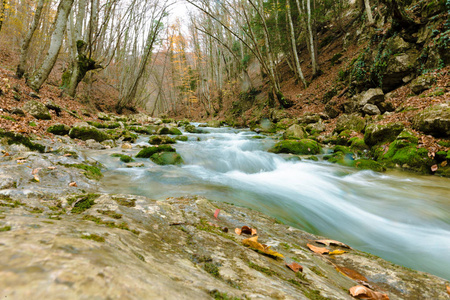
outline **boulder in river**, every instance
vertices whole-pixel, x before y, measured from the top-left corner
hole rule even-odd
[[[276,153],[286,153],[302,155],[317,154],[321,153],[321,147],[316,141],[309,139],[303,139],[299,140],[286,140],[278,142],[275,146],[270,149],[269,152]]]
[[[111,137],[107,134],[93,126],[89,125],[84,122],[80,122],[82,123],[76,123],[72,128],[69,133],[70,138],[77,138],[85,141],[91,139],[92,139],[98,142],[102,142],[102,141],[110,139]]]
[[[23,110],[27,112],[31,115],[37,119],[44,120],[50,120],[51,118],[51,114],[50,116],[49,110],[45,105],[35,100],[30,100],[23,106]]]
[[[175,152],[176,150],[169,145],[159,145],[161,146],[147,147],[145,148],[140,151],[136,156],[138,158],[150,158],[153,154],[161,152]]]
[[[168,144],[174,144],[176,143],[175,139],[172,138],[168,136],[160,135],[153,135],[155,136],[151,136],[149,140],[149,144],[155,145]]]
[[[176,165],[184,163],[182,158],[178,153],[174,152],[160,152],[152,155],[150,158],[153,162],[159,165]]]

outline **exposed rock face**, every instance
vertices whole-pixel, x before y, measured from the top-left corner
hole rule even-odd
[[[98,142],[102,142],[102,141],[110,139],[111,137],[107,134],[101,131],[95,127],[87,124],[87,123],[82,122],[80,123],[76,123],[72,128],[69,133],[70,138],[77,138],[85,141],[91,139],[92,139]]]
[[[390,57],[388,61],[386,70],[383,75],[382,81],[383,91],[390,91],[403,84],[403,78],[411,74],[414,70],[414,66],[416,62],[418,55],[417,50],[411,49],[405,53],[401,53]]]
[[[301,126],[297,124],[295,124],[290,127],[284,132],[283,137],[285,139],[303,139],[307,137],[307,134],[304,128]]]
[[[343,249],[348,252],[341,255],[318,255],[309,250],[307,244],[325,247],[314,242],[321,238],[279,223],[275,220],[255,211],[217,202],[211,202],[203,198],[180,198],[157,201],[138,196],[116,195],[80,195],[67,198],[59,198],[58,220],[49,220],[48,216],[53,214],[57,200],[40,202],[36,199],[28,199],[27,204],[37,207],[42,211],[31,218],[23,205],[16,208],[5,207],[6,221],[10,230],[1,233],[2,241],[0,297],[20,299],[212,299],[252,298],[257,299],[352,299],[347,290],[360,283],[335,269],[349,270],[359,278],[366,277],[369,284],[380,289],[392,299],[447,299],[444,280],[432,275],[407,269],[359,251],[335,246],[327,246],[330,250]],[[283,258],[269,257],[243,245],[243,240],[252,237],[246,234],[236,235],[234,229],[247,225],[257,229],[259,243],[271,243],[273,250],[281,254]],[[285,263],[293,263],[295,259],[303,268],[298,277]],[[76,206],[80,199],[93,199],[84,210]],[[217,209],[221,209],[217,220],[213,216]],[[12,200],[0,200],[7,203]]]
[[[350,130],[358,132],[360,132],[364,129],[366,122],[363,118],[356,114],[350,114],[352,115],[344,114],[338,118],[336,126],[335,131],[339,133],[345,130]]]
[[[25,111],[37,119],[46,120],[50,120],[51,116],[47,107],[43,104],[35,100],[30,100],[32,101],[28,101],[23,107],[24,112]]]
[[[370,115],[377,115],[381,114],[381,112],[379,108],[375,105],[371,104],[365,104],[362,110],[365,114]]]
[[[383,102],[384,102],[385,99],[384,94],[381,88],[373,88],[375,89],[370,89],[366,91],[355,97],[358,103],[359,107],[363,107],[367,104],[378,105]]]
[[[431,76],[427,75],[423,75],[418,77],[412,81],[410,86],[413,93],[418,94],[419,94],[428,89],[431,88],[431,87],[435,80],[435,78]]]
[[[450,104],[441,104],[429,108],[417,114],[412,120],[414,129],[419,130],[425,133],[432,135],[436,137],[442,137],[446,138],[450,137]]]
[[[371,146],[388,142],[391,142],[395,140],[399,134],[403,131],[404,127],[403,123],[395,123],[389,124],[384,126],[375,124],[368,125],[365,131],[364,137],[364,141],[367,145]]]

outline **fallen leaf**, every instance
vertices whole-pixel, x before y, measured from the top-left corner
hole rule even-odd
[[[432,172],[436,172],[438,169],[438,165],[436,164],[432,166],[431,169]]]
[[[251,228],[251,235],[257,235],[257,230],[253,228]]]
[[[315,242],[326,245],[327,246],[333,245],[334,246],[339,246],[347,248],[351,248],[349,246],[341,242],[334,240],[316,240]]]
[[[242,228],[236,228],[235,231],[236,234],[239,235],[243,234],[243,233],[251,235],[255,235],[257,234],[257,230],[253,228],[251,228],[247,226],[242,226]]]
[[[319,254],[328,254],[329,252],[330,251],[326,248],[322,247],[318,247],[311,244],[307,244],[308,248],[312,251]]]
[[[48,169],[50,170],[54,170],[57,168],[53,166],[49,166]]]
[[[254,237],[242,240],[243,245],[259,251],[267,255],[275,257],[280,257],[280,258],[284,257],[283,255],[277,252],[270,249],[270,246],[265,245],[261,244],[256,240],[258,240],[258,236],[256,236]]]
[[[341,250],[337,249],[339,250],[335,250],[328,253],[330,255],[340,255],[346,253],[347,253],[347,251]]]
[[[365,276],[354,270],[344,267],[335,266],[337,271],[338,271],[350,278],[355,280],[366,281],[367,281],[367,278]]]
[[[448,163],[447,161],[443,161],[441,164],[441,167],[446,167]]]
[[[63,155],[66,157],[69,157],[73,155],[69,153],[67,153]]]
[[[215,214],[214,212],[214,216],[217,220],[218,218],[218,216],[220,212],[220,209],[216,209]]]
[[[39,173],[39,171],[43,168],[37,168],[32,171],[32,175],[35,175]]]
[[[240,228],[236,228],[235,231],[235,232],[237,235],[241,235],[242,232]]]
[[[73,187],[77,187],[77,186],[76,182],[71,182],[70,184],[69,182],[69,186]]]
[[[1,157],[7,157],[11,155],[7,152],[4,152],[4,155]]]
[[[447,285],[446,288],[448,294],[450,295],[450,285]]]
[[[303,267],[299,264],[295,262],[290,263],[292,264],[286,264],[288,263],[284,264],[296,273],[300,271],[301,272],[303,271]]]
[[[33,180],[36,182],[40,182],[40,180],[38,176],[36,175],[35,174]]]
[[[26,160],[17,160],[17,163],[20,164],[26,163]]]
[[[358,285],[358,286],[351,287],[349,291],[352,296],[359,299],[376,300],[388,300],[389,298],[387,294],[385,294],[378,292],[372,290],[364,286]]]

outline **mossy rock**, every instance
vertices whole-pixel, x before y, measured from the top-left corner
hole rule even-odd
[[[175,123],[175,120],[170,118],[166,118],[168,119],[162,119],[162,123],[168,124],[169,123]]]
[[[122,162],[129,163],[134,161],[134,160],[131,156],[123,154],[116,153],[111,155],[113,157],[119,157]]]
[[[409,131],[405,129],[398,135],[397,140],[405,140],[409,142],[414,144],[418,144],[419,139],[416,137]]]
[[[335,163],[346,166],[353,166],[354,160],[354,155],[352,151],[350,151],[349,147],[344,146],[340,145],[338,145],[333,149],[333,153],[329,155],[324,156],[324,160],[327,160],[328,162]]]
[[[56,124],[54,125],[50,125],[52,126],[48,127],[47,132],[51,133],[55,135],[59,135],[63,136],[69,134],[70,128],[68,125],[62,124]]]
[[[170,128],[169,133],[171,135],[182,135],[182,133],[179,129],[175,128],[171,127],[173,128]]]
[[[180,155],[175,152],[159,152],[161,153],[156,153],[151,156],[150,159],[155,163],[159,165],[173,165],[182,164],[183,160]]]
[[[89,179],[98,180],[102,178],[104,176],[103,175],[100,168],[96,166],[81,164],[61,164],[66,167],[76,168],[84,171],[84,175]]]
[[[138,158],[150,158],[153,154],[161,152],[175,152],[176,150],[169,145],[161,145],[157,147],[147,147],[141,150],[136,156]]]
[[[321,153],[321,147],[316,141],[309,139],[303,139],[301,140],[287,140],[278,142],[275,146],[270,149],[269,152],[276,153],[287,153],[303,155],[313,154],[317,154]]]
[[[362,151],[369,150],[369,147],[365,144],[364,139],[356,137],[354,137],[349,140],[351,150],[357,152]]]
[[[87,121],[88,124],[97,128],[108,129],[113,129],[121,127],[119,126],[121,125],[117,122],[101,122],[91,121]]]
[[[177,126],[180,127],[188,125],[190,125],[190,124],[189,120],[182,120],[177,122]]]
[[[110,121],[111,119],[111,117],[107,114],[103,112],[98,112],[97,116],[98,118],[99,119],[105,121]]]
[[[335,129],[334,131],[338,133],[343,132],[341,131],[348,130],[358,132],[359,132],[363,131],[366,125],[366,123],[365,119],[364,119],[358,115],[354,114],[350,115],[344,114],[338,118]]]
[[[23,107],[23,110],[27,112],[31,115],[37,119],[44,120],[51,120],[51,116],[49,112],[49,109],[43,104],[35,100],[30,100],[32,101],[28,101]]]
[[[364,141],[367,145],[372,146],[385,143],[391,142],[395,140],[399,134],[403,131],[404,127],[403,123],[393,123],[382,126],[384,125],[372,124],[367,127],[364,136]]]
[[[188,137],[186,136],[179,136],[175,137],[175,140],[180,141],[186,142],[188,141]]]
[[[290,127],[296,123],[296,120],[289,118],[285,118],[283,119],[282,119],[278,122],[276,124],[277,129],[284,130],[285,130]]]
[[[168,136],[154,135],[156,136],[151,136],[149,140],[149,143],[154,145],[169,144],[174,144],[176,143],[175,139],[172,138]]]
[[[382,162],[386,162],[388,164],[396,164],[404,168],[413,170],[418,172],[425,173],[430,173],[430,168],[434,162],[428,156],[428,150],[424,148],[417,148],[417,145],[404,140],[397,140],[390,144],[389,149],[382,157]]]
[[[121,137],[122,141],[126,142],[130,142],[133,143],[137,140],[138,136],[135,134],[129,131],[126,130],[122,132]]]
[[[0,128],[0,138],[6,138],[8,145],[16,144],[20,144],[25,146],[29,148],[29,149],[33,151],[37,151],[42,153],[45,152],[45,146],[42,145],[37,143],[32,142],[31,139],[20,134],[10,132]]]
[[[337,145],[341,145],[346,146],[350,145],[350,141],[351,131],[347,130],[346,130],[339,133],[335,140],[335,144]]]
[[[435,175],[439,175],[438,176],[450,178],[450,166],[448,165],[444,167],[440,166],[439,165],[437,172],[436,170]]]
[[[199,129],[197,128],[193,125],[186,125],[185,128],[186,131],[190,133],[194,133],[201,134],[209,133],[208,131]]]
[[[147,127],[139,126],[128,126],[127,129],[133,131],[137,133],[144,134],[148,134],[148,135],[152,134],[153,131]]]
[[[305,128],[299,125],[295,124],[291,126],[284,132],[283,137],[283,139],[303,139],[307,138],[308,134],[306,132]]]
[[[384,172],[387,170],[386,169],[383,165],[378,162],[373,160],[363,159],[357,159],[359,160],[354,161],[354,167],[361,170],[370,170],[378,172]]]
[[[101,142],[105,140],[111,139],[111,136],[110,136],[104,132],[101,131],[93,126],[89,125],[86,123],[78,123],[73,126],[68,135],[72,138],[77,138],[85,141],[91,139],[93,139],[98,142]]]
[[[427,134],[437,137],[450,138],[450,105],[446,104],[441,104],[430,107],[419,113],[414,117],[412,121],[414,129],[419,130]]]
[[[222,126],[223,122],[219,120],[210,120],[212,121],[208,121],[207,124],[208,127],[218,128]]]

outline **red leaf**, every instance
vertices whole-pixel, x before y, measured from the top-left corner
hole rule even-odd
[[[218,218],[218,216],[220,212],[220,209],[216,209],[215,214],[214,212],[214,216],[217,220]]]
[[[287,264],[286,262],[286,266],[288,267],[296,273],[300,271],[301,272],[303,271],[303,267],[299,264],[295,262],[290,263],[292,264]]]

